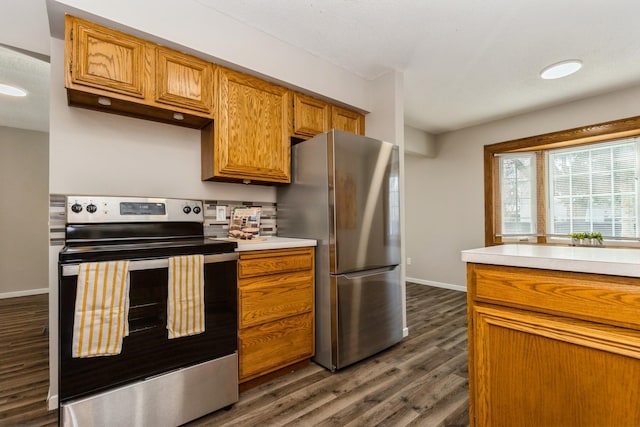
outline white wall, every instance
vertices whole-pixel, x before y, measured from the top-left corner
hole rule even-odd
[[[0,197],[3,208],[0,212],[0,275],[0,298],[15,297],[47,292],[48,288],[47,250],[48,242],[48,213],[49,209],[48,186],[48,134],[41,132],[5,127],[0,127]]]
[[[51,76],[52,80],[50,122],[50,192],[54,194],[98,194],[236,200],[275,201],[274,187],[212,182],[201,182],[200,177],[200,131],[191,129],[78,108],[68,107],[63,80],[63,41],[52,38],[51,49]]]
[[[435,136],[425,131],[406,125],[404,127],[404,140],[405,144],[404,149],[404,154],[414,155],[424,157],[433,158],[437,156]]]
[[[404,82],[402,73],[396,71],[390,72],[371,82],[371,93],[376,94],[371,100],[373,112],[366,116],[366,125],[367,135],[382,140],[392,142],[399,146],[399,153],[403,153],[405,148],[404,123],[404,108],[402,95]],[[404,156],[400,154],[399,162],[400,192],[401,236],[404,236],[404,214],[405,210],[404,189]],[[401,264],[401,273],[403,330],[404,337],[408,334],[406,318],[406,292],[405,281],[406,273],[404,264]],[[405,239],[401,237],[401,259],[404,259],[405,247]]]
[[[0,3],[2,7],[2,13],[0,13],[0,43],[32,52],[47,56],[49,55],[49,39],[50,33],[47,19],[47,14],[45,0],[4,0]]]
[[[412,258],[412,265],[407,266],[407,280],[423,283],[462,288],[466,286],[465,264],[460,260],[460,250],[484,246],[484,220],[483,149],[484,145],[525,137],[640,115],[640,87],[635,87],[518,116],[437,136],[438,156],[434,159],[405,156],[406,199],[407,203],[406,228],[407,256]]]

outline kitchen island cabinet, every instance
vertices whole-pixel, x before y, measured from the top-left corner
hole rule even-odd
[[[637,387],[640,374],[640,251],[632,249],[589,248],[583,247],[549,247],[533,245],[505,245],[462,252],[462,260],[467,261],[468,297],[470,410],[470,421],[472,426],[623,426],[640,425],[640,394]]]
[[[285,372],[293,366],[307,363],[314,354],[314,283],[315,279],[314,246],[282,249],[258,250],[240,250],[238,265],[238,315],[239,381],[243,390]],[[247,243],[241,249],[251,245]]]

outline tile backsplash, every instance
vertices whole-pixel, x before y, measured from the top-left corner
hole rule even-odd
[[[260,224],[260,236],[275,236],[277,232],[276,215],[276,203],[249,202],[227,201],[203,200],[204,210],[204,232],[206,237],[227,237],[230,218],[234,207],[261,207]],[[216,221],[216,206],[226,206],[226,216],[225,221],[220,222]]]
[[[231,201],[227,200],[203,200],[204,212],[204,233],[206,237],[226,237],[228,232],[230,217],[234,207],[261,207],[260,228],[260,236],[275,236],[277,233],[277,214],[276,203],[268,202]],[[49,213],[50,246],[63,246],[65,243],[65,195],[55,194],[50,194]],[[216,207],[225,205],[226,217],[224,221],[216,221]]]

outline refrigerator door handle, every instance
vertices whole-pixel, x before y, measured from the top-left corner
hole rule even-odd
[[[356,279],[369,276],[376,275],[394,270],[398,265],[392,265],[390,266],[362,271],[347,273],[340,275],[350,280]]]

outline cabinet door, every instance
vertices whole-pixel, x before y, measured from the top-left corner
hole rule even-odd
[[[155,101],[161,103],[208,113],[212,113],[213,75],[212,64],[189,55],[165,48],[157,47],[156,52],[156,68]]]
[[[473,306],[470,311],[470,413],[471,425],[480,426],[635,426],[640,425],[640,395],[637,390],[640,373],[640,331],[620,328],[576,320],[493,306]]]
[[[67,75],[68,83],[89,86],[138,98],[144,98],[145,94],[144,66],[145,60],[145,42],[137,38],[75,18],[66,16],[66,42],[71,45],[65,50],[71,73]]]
[[[356,112],[332,105],[331,110],[331,126],[332,128],[357,134],[364,135],[365,131],[365,120],[363,115]]]
[[[323,101],[298,93],[294,93],[293,131],[296,136],[305,137],[311,137],[329,130],[330,112],[330,105]]]
[[[285,183],[290,183],[290,133],[289,129],[290,93],[287,89],[241,73],[218,67],[216,73],[218,99],[214,135],[214,177]]]
[[[239,331],[239,376],[241,382],[254,378],[311,357],[313,353],[314,344],[313,313],[305,313]]]

